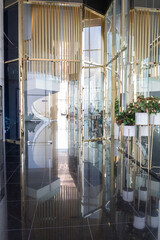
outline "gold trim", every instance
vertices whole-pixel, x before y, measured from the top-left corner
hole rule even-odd
[[[130,12],[135,11],[133,10],[140,11],[153,12],[160,12],[160,9],[152,8],[147,8],[143,7],[145,8],[141,7],[135,7],[135,8],[130,10]]]
[[[67,6],[78,7],[76,6],[80,7],[84,4],[82,3],[69,2],[65,3],[61,2],[45,1],[38,1],[32,0],[34,1],[30,0],[28,1],[23,1],[24,4],[41,4],[48,5],[48,4],[60,6],[60,5],[65,6]]]
[[[10,4],[4,7],[4,9],[6,9],[14,5],[18,4],[18,1],[15,2]]]
[[[92,9],[90,9],[90,8],[85,6],[85,8],[84,6],[85,10],[87,10],[96,15],[102,18],[105,18],[105,16],[97,12]]]
[[[80,62],[80,60],[76,60],[66,59],[55,59],[41,58],[24,58],[24,61],[39,61],[54,62]]]
[[[5,64],[13,62],[19,61],[19,58],[11,60],[9,60],[4,62],[4,64]]]
[[[9,139],[5,139],[6,142],[15,144],[20,145],[20,141],[16,140]]]

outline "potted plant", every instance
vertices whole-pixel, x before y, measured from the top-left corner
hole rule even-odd
[[[147,125],[149,124],[148,119],[149,119],[148,116],[148,105],[146,100],[143,95],[137,97],[137,102],[135,104],[135,121],[136,125]]]
[[[147,218],[147,223],[150,227],[155,228],[157,228],[159,223],[159,214],[158,210],[155,210],[151,211],[150,215],[148,211]]]
[[[114,139],[118,139],[119,137],[119,127],[116,122],[116,118],[119,113],[119,102],[118,98],[115,98],[115,116],[114,131]]]
[[[153,124],[156,125],[160,125],[160,101],[157,97],[153,96],[149,97],[147,97],[146,100],[148,103],[148,111],[150,115],[150,124],[153,125]]]
[[[144,229],[145,225],[145,214],[143,212],[139,211],[140,212],[136,212],[136,214],[134,216],[133,226],[137,229],[141,230]]]
[[[124,128],[122,129],[124,129],[123,134],[125,136],[135,136],[135,114],[133,106],[133,104],[130,104],[127,110],[119,113],[116,118],[116,121],[119,126],[123,124],[124,124]]]
[[[150,124],[159,125],[160,125],[160,100],[156,97],[155,96],[147,97],[146,98],[142,95],[140,96],[138,96],[137,101],[135,104],[135,108],[136,116],[135,115],[136,121],[136,125],[148,125],[149,123],[149,117],[150,119]]]
[[[139,190],[139,197],[140,201],[144,201],[145,203],[147,200],[147,187],[140,187]]]
[[[123,190],[122,196],[124,201],[129,202],[133,202],[133,189],[132,188],[124,187]]]

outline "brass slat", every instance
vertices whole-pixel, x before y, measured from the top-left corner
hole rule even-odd
[[[135,18],[136,19],[135,24],[136,25],[135,28],[137,25],[137,30],[136,34],[137,38],[136,39],[137,53],[137,59],[136,59],[138,63],[139,59],[139,43],[138,45],[139,41],[139,35],[140,37],[139,30],[139,11],[134,12],[136,13]]]
[[[147,14],[149,13],[145,12],[145,22],[144,20],[145,26],[145,40],[144,45],[145,49],[144,58],[147,59],[147,55],[148,41],[148,31],[147,18]]]
[[[150,31],[151,31],[150,27],[151,19],[150,21],[151,17],[151,15],[148,11],[148,62],[150,62]]]
[[[142,11],[140,11],[140,29],[139,27],[140,33],[140,37],[139,46],[140,44],[139,51],[139,62],[141,65],[142,55]]]
[[[159,17],[159,13],[157,13],[157,47],[156,51],[157,49],[156,54],[156,77],[158,77],[158,66],[159,68],[158,63],[158,46],[159,48],[158,44],[159,30],[159,19],[160,21]]]
[[[144,46],[145,48],[144,43],[144,19],[145,21],[144,16],[144,12],[142,12],[142,23],[141,21],[142,25],[142,45],[141,43],[142,49],[142,57],[141,58],[143,62],[144,59]]]
[[[49,3],[48,10],[48,25],[47,23],[48,27],[48,57],[50,60],[51,56],[50,58],[51,54],[51,6]],[[49,61],[48,66],[49,64],[48,69],[50,75],[51,73],[51,64]]]
[[[60,11],[61,21],[60,19],[61,23],[60,26],[61,30],[60,28],[61,36],[60,40],[61,38],[61,53],[59,54],[61,54],[60,58],[62,59],[63,58],[63,54],[62,43],[63,42],[62,35],[62,4],[60,7]],[[61,80],[62,78],[62,61],[61,63]]]
[[[69,59],[49,59],[43,58],[45,59],[41,58],[43,59],[39,58],[24,58],[24,60],[29,61],[37,61],[52,62],[64,62],[62,61],[69,62],[80,62],[80,58],[79,60]]]
[[[44,48],[45,44],[44,41],[45,31],[44,28],[45,30],[44,23],[45,17],[44,19],[45,15],[44,17],[44,10],[45,10],[43,6],[42,7],[42,59],[44,59],[45,55],[44,54],[45,50],[45,46]],[[44,61],[42,64],[42,73],[44,73]]]

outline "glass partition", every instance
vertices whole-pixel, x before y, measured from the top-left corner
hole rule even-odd
[[[45,4],[38,2],[35,4],[31,3],[23,5],[23,25],[24,29],[23,34],[23,46],[24,66],[23,70],[24,82],[24,98],[25,103],[24,110],[25,127],[24,131],[26,144],[26,153],[28,166],[31,171],[37,168],[43,173],[41,170],[45,168],[52,169],[56,161],[57,155],[57,150],[62,149],[67,150],[69,142],[68,135],[68,129],[72,128],[72,117],[73,119],[74,135],[73,139],[77,142],[78,138],[77,126],[78,112],[78,87],[80,75],[80,68],[81,60],[80,56],[81,40],[80,28],[81,24],[81,12],[80,5],[60,4],[49,3]],[[58,178],[57,173],[55,173]]]
[[[108,143],[106,151],[106,159],[112,173],[115,166],[119,166],[119,170],[122,175],[125,171],[125,165],[129,163],[130,161],[126,154],[132,156],[135,160],[135,172],[136,170],[136,165],[140,166],[155,172],[159,172],[159,152],[158,148],[159,140],[159,127],[149,123],[146,128],[146,132],[142,135],[143,126],[135,125],[134,136],[129,138],[124,132],[125,124],[118,126],[115,119],[116,115],[115,110],[115,100],[118,99],[119,105],[119,112],[126,110],[129,104],[137,101],[138,96],[143,95],[147,97],[155,96],[159,98],[159,49],[159,18],[160,11],[158,10],[146,8],[137,8],[130,10],[129,9],[128,1],[121,0],[119,1],[113,1],[105,16],[105,63],[106,67],[105,72],[106,96],[106,135]],[[122,190],[126,183],[121,180],[119,183],[119,189]],[[133,187],[135,183],[133,178],[129,185]],[[126,174],[130,174],[128,171]]]
[[[83,92],[84,112],[84,139],[95,139],[103,136],[103,81],[104,77],[103,56],[103,51],[104,47],[103,38],[104,24],[104,20],[102,16],[97,15],[91,11],[85,8],[84,22],[83,29],[83,74],[84,88]],[[96,41],[94,40],[96,35]]]

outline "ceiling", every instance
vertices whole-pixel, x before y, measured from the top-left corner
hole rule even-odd
[[[104,15],[106,12],[110,4],[111,4],[112,0],[84,0],[83,2],[85,5],[86,6]]]

